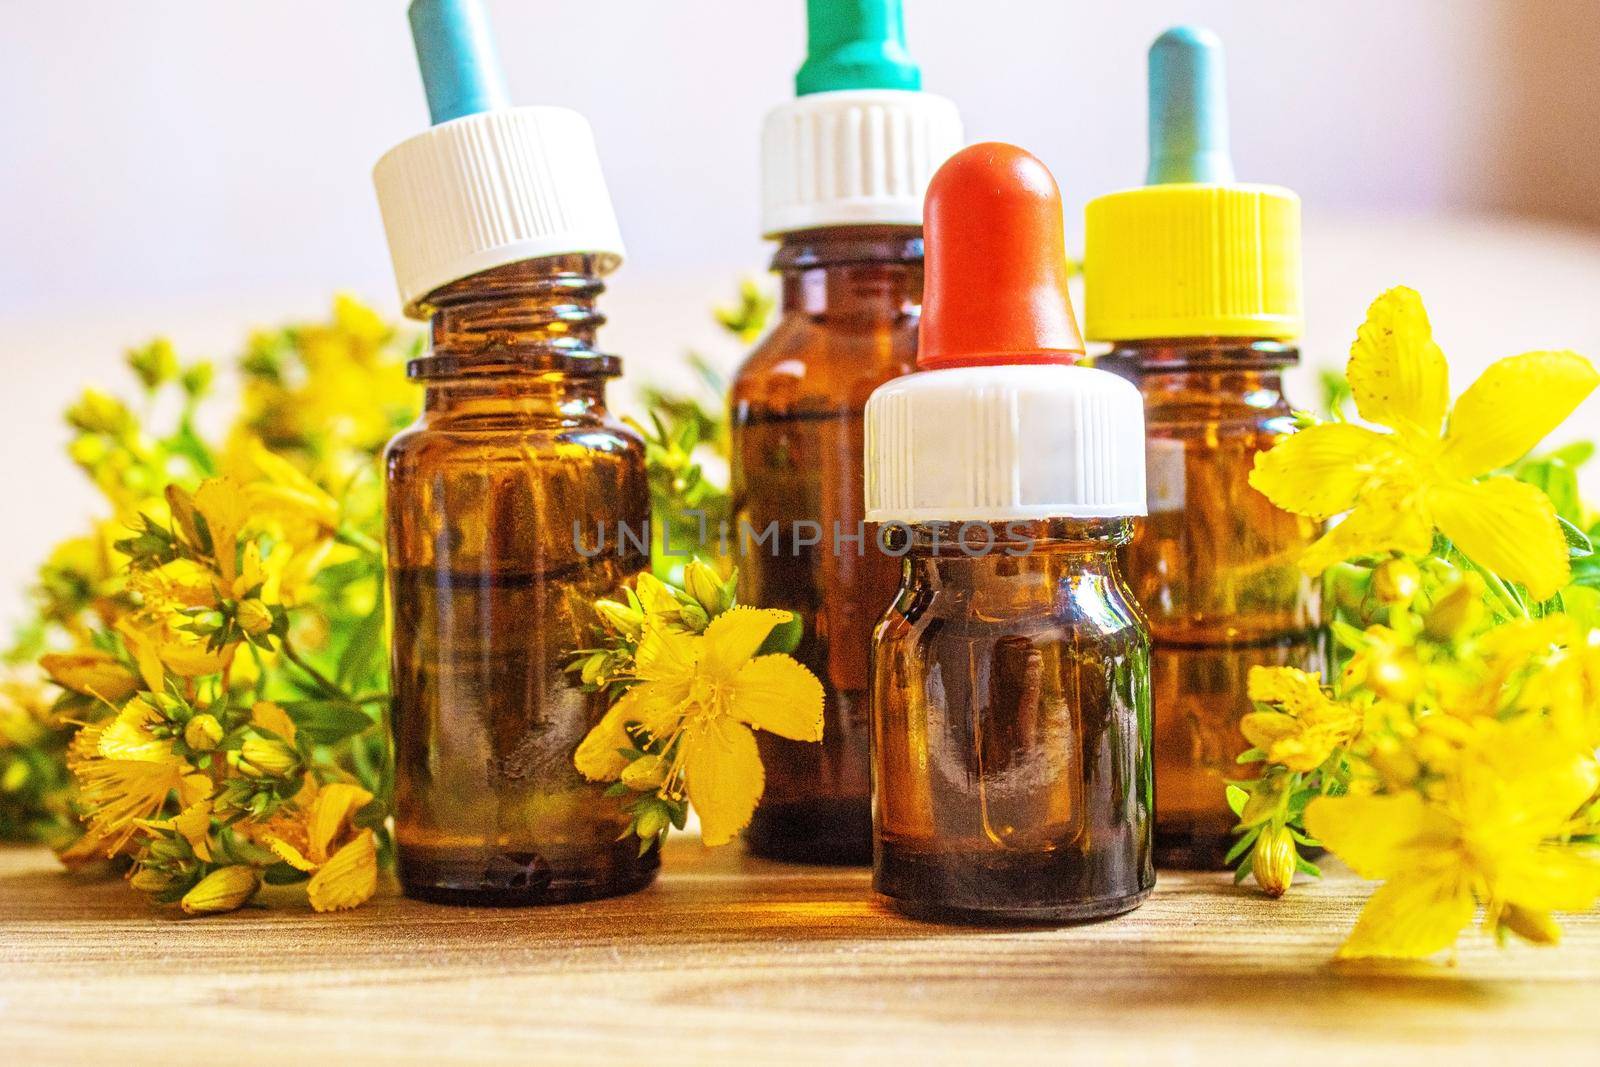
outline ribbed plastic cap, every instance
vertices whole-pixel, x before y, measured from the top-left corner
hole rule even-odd
[[[1303,333],[1300,203],[1294,192],[1274,185],[1148,185],[1091,200],[1086,211],[1085,294],[1085,335],[1094,341],[1194,337],[1253,337],[1288,340]]]
[[[869,522],[1006,521],[1017,519],[1126,517],[1146,515],[1144,418],[1141,398],[1133,384],[1108,372],[1074,365],[964,367],[915,373],[888,382],[874,391],[866,406],[866,509]]]
[[[473,114],[438,125],[395,146],[378,161],[373,174],[400,293],[407,314],[419,318],[424,297],[446,284],[502,265],[534,258],[583,253],[597,255],[602,271],[620,264],[624,248],[589,124],[579,113],[559,107],[529,106]]]
[[[1222,45],[1214,33],[1197,27],[1176,27],[1158,37],[1149,53],[1149,185],[1096,198],[1086,207],[1085,334],[1094,341],[1215,336],[1290,339],[1302,333],[1300,203],[1294,193],[1279,186],[1236,184],[1230,155]]]
[[[773,109],[766,118],[762,139],[763,234],[770,238],[796,231],[843,225],[921,225],[924,192],[933,173],[962,143],[961,119],[953,102],[935,94],[908,90],[867,89],[812,93]]]
[[[1135,386],[1111,373],[1068,365],[1082,350],[1066,287],[1060,195],[1042,162],[1016,146],[991,143],[964,148],[942,167],[929,186],[925,234],[929,275],[917,372],[886,383],[872,393],[865,410],[867,518],[872,522],[977,521],[1135,516],[1146,513],[1143,403]]]

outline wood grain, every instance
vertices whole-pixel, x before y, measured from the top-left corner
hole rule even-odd
[[[1571,919],[1561,950],[1497,949],[1476,933],[1465,941],[1456,964],[1352,965],[1329,962],[1367,887],[1339,871],[1276,902],[1230,885],[1226,875],[1165,874],[1147,905],[1120,920],[1063,929],[974,930],[909,922],[874,902],[865,871],[789,867],[683,841],[669,845],[664,875],[650,891],[617,900],[537,910],[449,909],[386,896],[351,914],[324,917],[294,908],[185,921],[147,910],[119,881],[76,881],[39,850],[0,850],[0,1063],[346,1062],[695,1063],[1232,1063],[1255,1067],[1303,1062],[1385,1062],[1439,1048],[1454,1062],[1594,1062],[1600,1034],[1600,916]]]

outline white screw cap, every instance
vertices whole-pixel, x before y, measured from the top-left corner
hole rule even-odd
[[[442,123],[395,146],[376,163],[373,175],[401,298],[408,316],[423,317],[420,306],[427,295],[456,280],[513,262],[565,254],[595,254],[603,272],[616,268],[625,252],[588,121],[574,110],[548,106],[528,106],[480,112]]]
[[[953,102],[935,94],[911,90],[877,89],[822,92],[801,96],[772,110],[766,118],[762,140],[763,234],[770,239],[785,233],[838,225],[921,225],[926,186],[934,171],[963,144],[961,119]]]
[[[990,365],[923,371],[892,380],[873,391],[866,408],[866,517],[869,522],[1000,521],[1054,518],[1104,518],[1146,515],[1144,414],[1141,396],[1132,384],[1108,372],[1074,365]]]

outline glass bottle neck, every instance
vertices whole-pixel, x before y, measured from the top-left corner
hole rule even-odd
[[[591,379],[600,383],[621,373],[621,360],[596,348],[596,331],[606,321],[595,304],[604,288],[595,256],[573,254],[504,265],[457,281],[430,293],[423,306],[430,315],[430,349],[408,364],[408,375],[430,384],[472,379],[501,378],[495,388],[506,388],[505,379],[530,378],[544,383],[545,391],[559,379]],[[529,381],[531,392],[542,391]]]
[[[781,276],[781,307],[784,314],[844,322],[894,323],[919,314],[923,287],[923,240],[920,228],[900,226],[851,226],[802,231],[783,235],[771,265]]]
[[[605,416],[605,383],[620,372],[620,359],[597,350],[595,333],[605,320],[595,303],[603,288],[595,257],[570,254],[509,264],[456,281],[430,294],[424,306],[430,314],[430,348],[408,364],[409,376],[426,384],[424,410],[429,417],[501,420],[519,424],[534,420],[591,421]]]
[[[1265,339],[1209,337],[1202,338],[1148,339],[1114,342],[1111,351],[1101,359],[1118,362],[1146,373],[1162,373],[1192,371],[1245,370],[1278,376],[1282,369],[1299,363],[1299,347],[1282,341]]]
[[[1011,561],[1067,555],[1104,558],[1108,564],[1113,563],[1118,549],[1133,537],[1133,518],[1119,518],[991,521],[955,521],[883,524],[882,537],[889,553],[905,557],[914,569],[934,575],[953,561],[965,565],[983,561]]]
[[[1283,369],[1299,362],[1299,348],[1281,341],[1243,338],[1185,338],[1117,342],[1111,352],[1097,361],[1097,365],[1135,380],[1146,398],[1147,404],[1158,404],[1167,413],[1192,407],[1209,410],[1218,406],[1270,411],[1287,408],[1283,395]]]

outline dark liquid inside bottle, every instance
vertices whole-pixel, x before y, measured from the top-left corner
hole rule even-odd
[[[1028,524],[1033,548],[1023,557],[998,551],[972,559],[950,542],[935,550],[925,527],[914,527],[901,593],[878,629],[874,668],[875,886],[899,910],[931,919],[976,922],[1078,921],[1116,914],[1138,906],[1155,884],[1151,853],[1154,806],[1150,743],[1149,644],[1145,629],[1116,568],[1114,551],[1132,529],[1126,520],[1051,520]]]
[[[774,263],[783,274],[784,316],[743,365],[732,387],[733,454],[732,477],[736,521],[763,541],[741,536],[739,600],[743,603],[791,610],[803,616],[805,635],[795,654],[822,681],[825,693],[825,730],[821,743],[801,743],[758,732],[766,774],[765,794],[745,837],[752,852],[788,861],[863,865],[872,861],[868,712],[872,631],[899,586],[900,562],[884,554],[863,524],[864,403],[877,386],[912,369],[921,292],[920,231],[903,227],[857,227],[788,235]]]
[[[390,585],[394,614],[392,648],[397,842],[401,883],[408,896],[448,903],[495,905],[558,903],[626,892],[649,884],[660,861],[654,851],[639,857],[636,841],[621,840],[629,820],[619,801],[579,775],[572,763],[574,750],[605,709],[600,693],[585,693],[566,667],[574,650],[592,644],[593,599],[609,595],[648,564],[638,546],[617,539],[617,522],[647,532],[648,496],[641,441],[606,412],[602,393],[618,362],[590,348],[600,285],[588,260],[570,257],[496,269],[435,294],[434,350],[411,367],[428,384],[424,415],[391,443],[386,456]]]
[[[1318,523],[1280,511],[1247,483],[1256,455],[1293,430],[1292,410],[1282,394],[1281,368],[1296,361],[1295,349],[1272,341],[1186,339],[1134,343],[1115,350],[1110,361],[1139,383],[1147,407],[1149,515],[1124,553],[1124,569],[1151,626],[1158,814],[1155,855],[1160,866],[1219,869],[1236,838],[1231,832],[1237,821],[1226,801],[1227,781],[1252,777],[1255,768],[1236,763],[1247,746],[1238,725],[1251,706],[1246,690],[1251,667],[1287,665],[1318,672],[1324,664],[1319,585],[1300,570],[1298,558],[1321,531]]]

